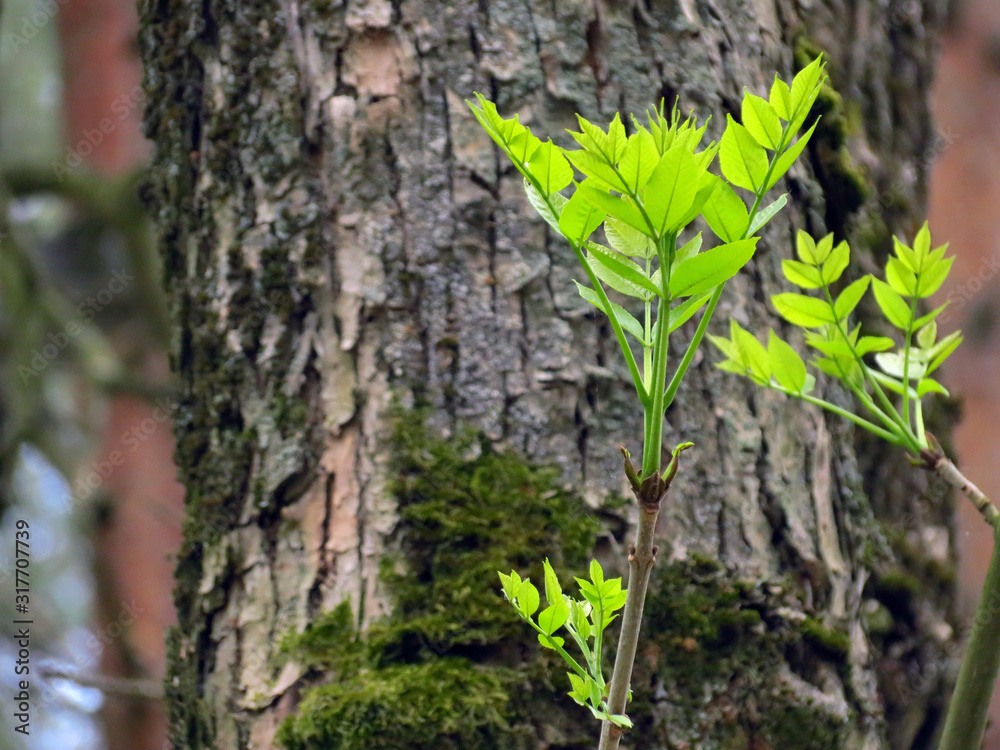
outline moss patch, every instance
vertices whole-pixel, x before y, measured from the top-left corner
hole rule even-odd
[[[277,740],[291,750],[354,748],[460,748],[502,750],[536,746],[541,725],[564,749],[590,747],[596,723],[567,698],[551,654],[543,652],[498,592],[496,571],[514,568],[541,581],[541,561],[548,557],[564,579],[583,570],[594,544],[598,521],[581,499],[563,489],[556,471],[492,449],[489,442],[469,432],[446,440],[430,434],[420,413],[398,413],[392,442],[393,492],[399,504],[400,521],[392,541],[398,553],[387,557],[381,574],[395,605],[392,615],[358,635],[347,602],[284,642],[283,650],[332,681],[307,690],[297,714],[284,722]]]
[[[818,659],[842,663],[845,655],[844,634],[824,627],[815,621],[803,627],[774,613],[798,609],[791,587],[737,578],[712,558],[696,557],[658,567],[646,607],[646,620],[633,682],[635,699],[628,712],[638,726],[636,733],[657,747],[689,746],[708,750],[801,747],[833,750],[841,747],[849,724],[801,702],[801,696],[789,695],[781,686],[781,669],[786,665],[808,674]]]

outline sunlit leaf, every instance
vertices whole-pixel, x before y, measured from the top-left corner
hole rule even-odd
[[[756,248],[757,238],[748,238],[716,247],[705,251],[676,265],[671,274],[669,287],[671,295],[675,297],[696,295],[714,288],[736,274],[752,257]]]
[[[887,284],[879,279],[873,279],[872,286],[878,304],[888,321],[898,328],[905,330],[909,327],[910,319],[910,308],[900,295]]]
[[[644,298],[659,294],[660,290],[635,262],[605,247],[595,243],[587,243],[588,256],[620,279],[644,292]],[[610,285],[626,294],[632,294],[626,289],[622,289],[608,280]]]
[[[619,305],[609,300],[612,309],[621,327],[641,342],[647,344],[643,327],[631,314]],[[603,305],[597,292],[590,288],[574,281],[582,298],[589,302],[603,312],[605,312]]]
[[[838,296],[835,302],[834,308],[836,317],[841,320],[847,319],[857,306],[867,290],[871,281],[871,277],[866,275],[847,286]]]
[[[788,171],[797,160],[811,138],[816,127],[817,123],[814,123],[796,142],[786,149],[782,155],[777,160],[768,181],[765,189],[770,190]]]
[[[765,150],[744,127],[733,120],[731,115],[727,115],[727,126],[720,143],[719,159],[722,173],[730,183],[753,192],[757,190],[762,184],[768,168],[768,158]]]
[[[692,155],[681,146],[675,146],[661,157],[646,186],[644,202],[646,211],[657,230],[662,233],[672,231],[679,228],[696,195],[698,179],[702,172]]]
[[[559,218],[559,232],[576,245],[582,245],[605,219],[604,213],[598,210],[578,189],[566,203]]]
[[[777,149],[782,133],[782,127],[777,113],[768,102],[760,97],[747,92],[744,96],[741,113],[743,125],[760,145],[773,150]]]
[[[644,188],[660,158],[655,142],[651,134],[646,129],[641,128],[629,138],[619,165],[619,170],[626,184],[634,194]]]
[[[772,301],[779,313],[791,324],[806,327],[817,327],[835,322],[833,311],[827,303],[819,299],[795,293],[783,293],[772,296]]]
[[[783,194],[762,210],[758,211],[750,225],[747,231],[747,235],[754,235],[774,217],[787,203],[787,194]]]
[[[782,270],[786,278],[792,283],[802,288],[809,289],[816,289],[823,286],[823,280],[819,269],[811,265],[802,262],[786,259],[782,259]]]
[[[838,280],[849,264],[850,254],[850,249],[845,240],[836,245],[823,263],[822,268],[822,273],[823,279],[826,284],[831,284]],[[819,248],[823,241],[816,246]],[[833,236],[829,236],[831,240]]]
[[[548,197],[548,202],[529,181],[524,179],[524,188],[530,204],[543,219],[557,232],[561,232],[559,224],[559,218],[568,200],[565,196],[555,192]],[[556,212],[550,208],[550,203]]]
[[[563,600],[555,604],[551,605],[538,614],[538,626],[547,634],[552,635],[567,622],[569,615],[569,607]]]
[[[539,592],[536,588],[528,579],[524,579],[521,583],[516,592],[518,608],[524,616],[529,617],[535,613],[538,609],[540,602]]]
[[[784,388],[794,393],[801,393],[806,385],[807,372],[805,364],[795,349],[781,339],[771,329],[769,336],[767,353],[770,361],[771,373],[776,381]]]
[[[539,183],[543,192],[547,194],[555,193],[565,188],[572,182],[574,174],[572,168],[561,150],[550,141],[540,144],[528,163],[529,172]]]
[[[655,248],[650,239],[642,232],[612,217],[607,217],[605,224],[605,234],[610,245],[620,253],[633,257],[649,258],[655,255]]]
[[[702,214],[712,230],[723,242],[731,242],[742,238],[747,231],[749,220],[747,208],[742,198],[734,192],[731,186],[716,178],[719,182],[715,190],[702,209]]]

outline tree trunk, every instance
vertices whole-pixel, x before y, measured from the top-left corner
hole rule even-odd
[[[791,204],[767,229],[752,267],[730,282],[715,327],[733,317],[752,330],[781,325],[764,301],[783,286],[779,270],[797,228],[848,237],[864,263],[873,264],[924,210],[926,152],[935,141],[926,104],[938,3],[732,0],[664,2],[293,0],[261,4],[146,0],[140,4],[148,102],[145,126],[156,147],[147,192],[158,226],[175,327],[172,356],[180,390],[176,412],[177,462],[187,490],[188,524],[177,571],[179,625],[170,638],[169,709],[176,748],[355,747],[590,747],[598,725],[565,699],[548,708],[566,678],[503,614],[490,568],[527,565],[548,554],[572,567],[583,559],[578,518],[600,516],[597,555],[621,574],[632,507],[608,502],[626,494],[617,444],[639,450],[641,418],[611,334],[575,295],[573,254],[528,208],[517,174],[506,168],[462,102],[478,90],[562,144],[576,111],[596,121],[675,99],[707,118],[716,139],[745,86],[761,92],[824,50],[837,92],[821,96],[822,123],[805,159],[785,181]],[[666,442],[693,441],[660,523],[661,546],[630,709],[638,727],[624,742],[636,748],[931,748],[952,636],[942,614],[950,603],[950,506],[898,453],[857,437],[843,422],[715,371],[703,351],[667,417]],[[479,564],[485,575],[460,577]]]

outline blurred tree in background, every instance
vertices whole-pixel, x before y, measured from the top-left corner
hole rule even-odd
[[[6,1],[0,21],[0,249],[0,494],[7,531],[16,518],[25,518],[32,526],[33,706],[31,747],[90,748],[109,747],[160,748],[163,743],[163,710],[155,698],[164,669],[163,629],[173,620],[169,553],[176,547],[179,525],[169,420],[168,381],[163,350],[169,332],[155,246],[135,185],[148,148],[138,128],[145,100],[135,42],[135,4],[118,0]],[[12,732],[2,741],[19,748]],[[4,613],[13,602],[4,595]]]

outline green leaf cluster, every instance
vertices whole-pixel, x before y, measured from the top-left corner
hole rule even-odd
[[[676,106],[668,116],[663,105],[640,119],[632,115],[628,129],[618,113],[605,129],[578,115],[579,130],[569,132],[579,148],[565,149],[536,137],[517,117],[503,118],[493,103],[477,93],[477,103],[468,103],[475,117],[523,177],[529,202],[550,226],[571,245],[590,285],[577,283],[581,296],[608,317],[646,413],[642,477],[660,472],[663,418],[705,332],[725,283],[753,258],[760,229],[787,203],[784,195],[763,208],[762,199],[798,158],[816,126],[795,140],[826,78],[823,61],[819,58],[796,75],[790,85],[776,76],[768,100],[747,91],[743,100],[741,124],[729,116],[720,142],[702,146],[707,127],[692,116],[682,119]],[[692,341],[668,382],[667,354],[669,334],[705,308]],[[640,318],[609,298],[611,291],[635,300],[644,308]],[[718,240],[709,246],[691,225],[702,218]],[[632,349],[633,341],[643,349],[641,366]],[[720,176],[710,170],[718,154]]]
[[[730,338],[712,337],[713,342],[725,357],[719,368],[749,377],[759,384],[793,395],[837,412],[895,444],[906,446],[915,452],[927,446],[921,399],[929,393],[949,394],[942,384],[930,377],[962,342],[961,332],[954,332],[939,339],[935,318],[946,308],[946,304],[921,314],[919,303],[941,288],[951,269],[953,258],[945,257],[947,245],[933,249],[926,222],[917,234],[911,247],[895,237],[894,252],[885,265],[883,278],[866,275],[843,287],[836,295],[832,290],[850,263],[850,249],[845,241],[835,245],[831,234],[817,241],[801,230],[797,237],[797,259],[782,260],[782,269],[789,282],[812,294],[787,292],[772,296],[773,305],[785,320],[803,330],[805,342],[817,352],[811,364],[820,371],[843,382],[855,395],[873,420],[861,417],[810,395],[815,382],[798,353],[771,330],[767,349],[751,334],[732,322]],[[880,335],[862,335],[860,325],[850,327],[850,317],[870,288],[889,326],[900,331],[900,340]]]
[[[544,590],[547,607],[540,610],[541,598],[537,587],[527,578],[522,579],[515,570],[508,574],[499,573],[502,593],[523,620],[536,630],[541,645],[557,652],[572,669],[568,674],[571,687],[568,695],[579,704],[587,706],[597,720],[607,720],[619,726],[632,727],[631,721],[624,714],[610,714],[607,703],[608,687],[603,671],[603,638],[605,630],[618,616],[616,612],[624,607],[628,593],[621,587],[621,578],[605,579],[603,569],[595,559],[590,562],[589,579],[576,578],[582,597],[576,600],[563,592],[557,576],[549,561],[544,562]],[[564,649],[566,638],[555,634],[561,630],[569,634],[583,656],[583,666]]]

